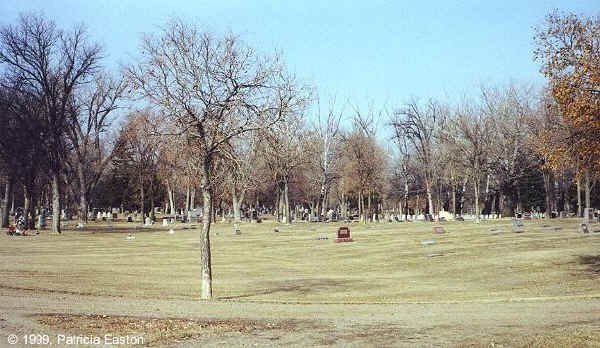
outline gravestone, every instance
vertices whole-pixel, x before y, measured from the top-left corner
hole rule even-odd
[[[169,222],[170,221],[166,218],[163,218],[162,221],[162,226],[168,226]]]
[[[559,216],[560,218],[564,218],[567,217],[567,213],[564,211],[560,211]]]
[[[352,242],[353,240],[351,237],[350,233],[350,229],[347,227],[340,227],[337,232],[336,244],[337,243],[342,242]]]
[[[117,220],[118,216],[118,214],[114,212],[112,214],[112,218],[113,220]]]
[[[127,222],[133,222],[133,219],[131,215],[128,215],[127,218]]]
[[[522,217],[522,213],[515,213],[515,219],[522,219],[523,215]]]
[[[433,233],[440,234],[442,234],[446,232],[443,227],[444,226],[434,226],[433,229]]]
[[[153,224],[153,222],[151,218],[150,217],[146,217],[145,220],[144,226],[145,224],[145,226],[149,226]]]
[[[524,225],[523,220],[517,218],[512,220],[513,226],[513,232],[516,233],[522,233],[526,231],[523,229]]]
[[[589,232],[589,228],[588,224],[584,223],[583,222],[580,226],[580,232],[584,234],[588,234]]]
[[[38,225],[40,229],[46,228],[47,226],[46,217],[43,211],[38,217]]]
[[[234,224],[234,234],[237,235],[241,235],[241,231],[239,226],[238,224]]]

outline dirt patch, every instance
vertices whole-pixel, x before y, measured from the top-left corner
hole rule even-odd
[[[600,255],[582,255],[584,256],[579,256],[579,263],[588,266],[588,270],[596,275],[600,275]]]
[[[265,320],[229,319],[199,319],[161,318],[122,316],[94,315],[44,314],[32,316],[34,320],[55,330],[77,335],[92,336],[102,336],[108,333],[114,336],[143,336],[144,345],[161,345],[167,343],[174,343],[211,337],[216,337],[228,334],[238,334],[243,336],[274,331],[290,332],[300,327],[315,327],[314,323],[305,321],[295,320],[271,321]]]

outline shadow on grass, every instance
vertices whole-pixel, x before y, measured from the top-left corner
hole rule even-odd
[[[313,278],[309,279],[304,279],[290,280],[271,282],[262,282],[261,286],[267,289],[258,290],[250,293],[232,296],[220,297],[220,299],[239,299],[262,295],[268,295],[281,292],[288,293],[291,295],[306,295],[310,293],[323,292],[338,291],[350,288],[351,281],[347,281],[319,278]]]
[[[75,229],[67,230],[70,232],[81,234],[100,234],[123,233],[130,233],[153,232],[161,232],[168,229],[156,229],[154,228],[131,225],[132,226],[92,226],[94,227],[79,230]]]
[[[595,274],[600,275],[600,255],[582,255],[584,256],[579,256],[579,263],[584,265],[588,265],[588,269]]]

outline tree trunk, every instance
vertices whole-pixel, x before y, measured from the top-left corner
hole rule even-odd
[[[171,186],[169,181],[167,180],[166,182],[168,199],[169,203],[169,215],[173,216],[175,213],[174,198],[173,189]]]
[[[320,202],[321,206],[321,215],[326,217],[328,205],[328,189],[325,184],[323,184],[322,189],[323,194],[322,195]]]
[[[432,217],[433,215],[433,204],[431,188],[430,180],[427,177],[425,181],[426,187],[427,202],[428,208],[428,215],[429,213]]]
[[[26,186],[23,186],[24,202],[23,207],[24,227],[25,229],[29,229],[30,223],[29,214],[30,216],[31,204],[30,195],[29,191]],[[16,226],[16,222],[15,220],[15,224]]]
[[[416,199],[416,203],[415,214],[413,214],[417,216],[420,215],[421,211],[420,210],[420,196],[421,195],[417,194]]]
[[[191,187],[187,186],[186,191],[186,196],[184,206],[184,212],[187,217],[188,214],[188,212],[190,208],[189,200],[190,202],[190,197],[191,191],[190,193],[190,188]]]
[[[549,220],[551,213],[552,188],[551,187],[552,184],[551,175],[550,171],[544,170],[543,175],[544,186],[545,192],[545,218]]]
[[[457,214],[456,203],[456,191],[457,189],[456,184],[453,184],[452,187],[452,213],[455,218],[456,218]]]
[[[212,218],[212,195],[210,181],[211,167],[210,160],[206,159],[203,166],[203,173],[201,181],[201,186],[203,198],[203,225],[200,239],[201,255],[201,299],[212,299],[212,276],[211,259],[210,236],[209,237]]]
[[[155,221],[155,212],[154,189],[154,182],[151,176],[149,186],[150,210],[150,217],[152,221]]]
[[[145,224],[145,195],[143,182],[143,178],[144,177],[140,176],[140,207],[142,216],[142,220]]]
[[[288,178],[286,178],[284,182],[284,208],[286,223],[290,224],[290,214],[289,197]]]
[[[2,208],[1,225],[3,227],[7,227],[9,224],[9,204],[10,198],[12,191],[12,185],[13,183],[12,178],[8,178],[6,183],[5,186],[4,196],[2,201],[2,205],[1,210]]]
[[[475,221],[476,223],[480,223],[480,203],[479,205],[480,195],[479,178],[475,177],[474,178],[474,189],[475,217]]]
[[[409,186],[408,179],[406,179],[405,182],[404,202],[404,209],[405,221],[408,221],[408,217],[409,211],[408,207],[409,193]]]
[[[363,200],[362,196],[362,192],[359,191],[358,198],[358,210],[359,218],[360,222],[362,222],[364,217],[363,214],[362,200]]]
[[[585,207],[587,208],[591,208],[591,189],[590,174],[590,170],[586,168],[585,173]]]
[[[51,178],[52,194],[52,232],[60,234],[61,232],[61,208],[60,185],[60,181],[58,173],[54,173]]]
[[[80,198],[79,207],[79,221],[82,222],[87,223],[88,202],[87,199],[87,186],[84,169],[84,165],[78,160],[77,167],[77,174],[79,182],[79,200]]]
[[[243,198],[238,196],[237,192],[234,186],[232,184],[232,202],[233,208],[234,222],[241,222],[241,205]]]
[[[581,179],[578,172],[576,181],[577,191],[577,215],[578,217],[582,217],[583,215],[583,208],[581,192]]]
[[[190,210],[194,210],[195,208],[195,197],[196,191],[194,187],[191,191],[190,202]]]
[[[369,192],[367,199],[367,217],[366,221],[373,222],[372,206],[371,192]]]

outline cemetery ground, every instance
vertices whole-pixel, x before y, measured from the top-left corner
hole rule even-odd
[[[471,222],[448,222],[443,225],[448,234],[433,234],[431,223],[418,222],[363,225],[349,224],[354,242],[334,243],[337,224],[300,223],[288,226],[273,223],[241,224],[242,235],[234,235],[232,224],[220,223],[213,225],[212,236],[214,302],[200,301],[199,224],[177,224],[174,235],[167,233],[169,227],[134,228],[132,224],[89,223],[83,231],[68,228],[61,236],[42,231],[39,236],[11,237],[1,234],[0,248],[0,346],[5,346],[8,334],[48,334],[53,341],[58,334],[89,336],[93,335],[142,336],[146,346],[321,346],[326,345],[349,346],[600,346],[600,233],[579,234],[578,219],[525,221],[524,233],[513,233],[510,219],[475,224]],[[125,239],[133,231],[135,240]]]

